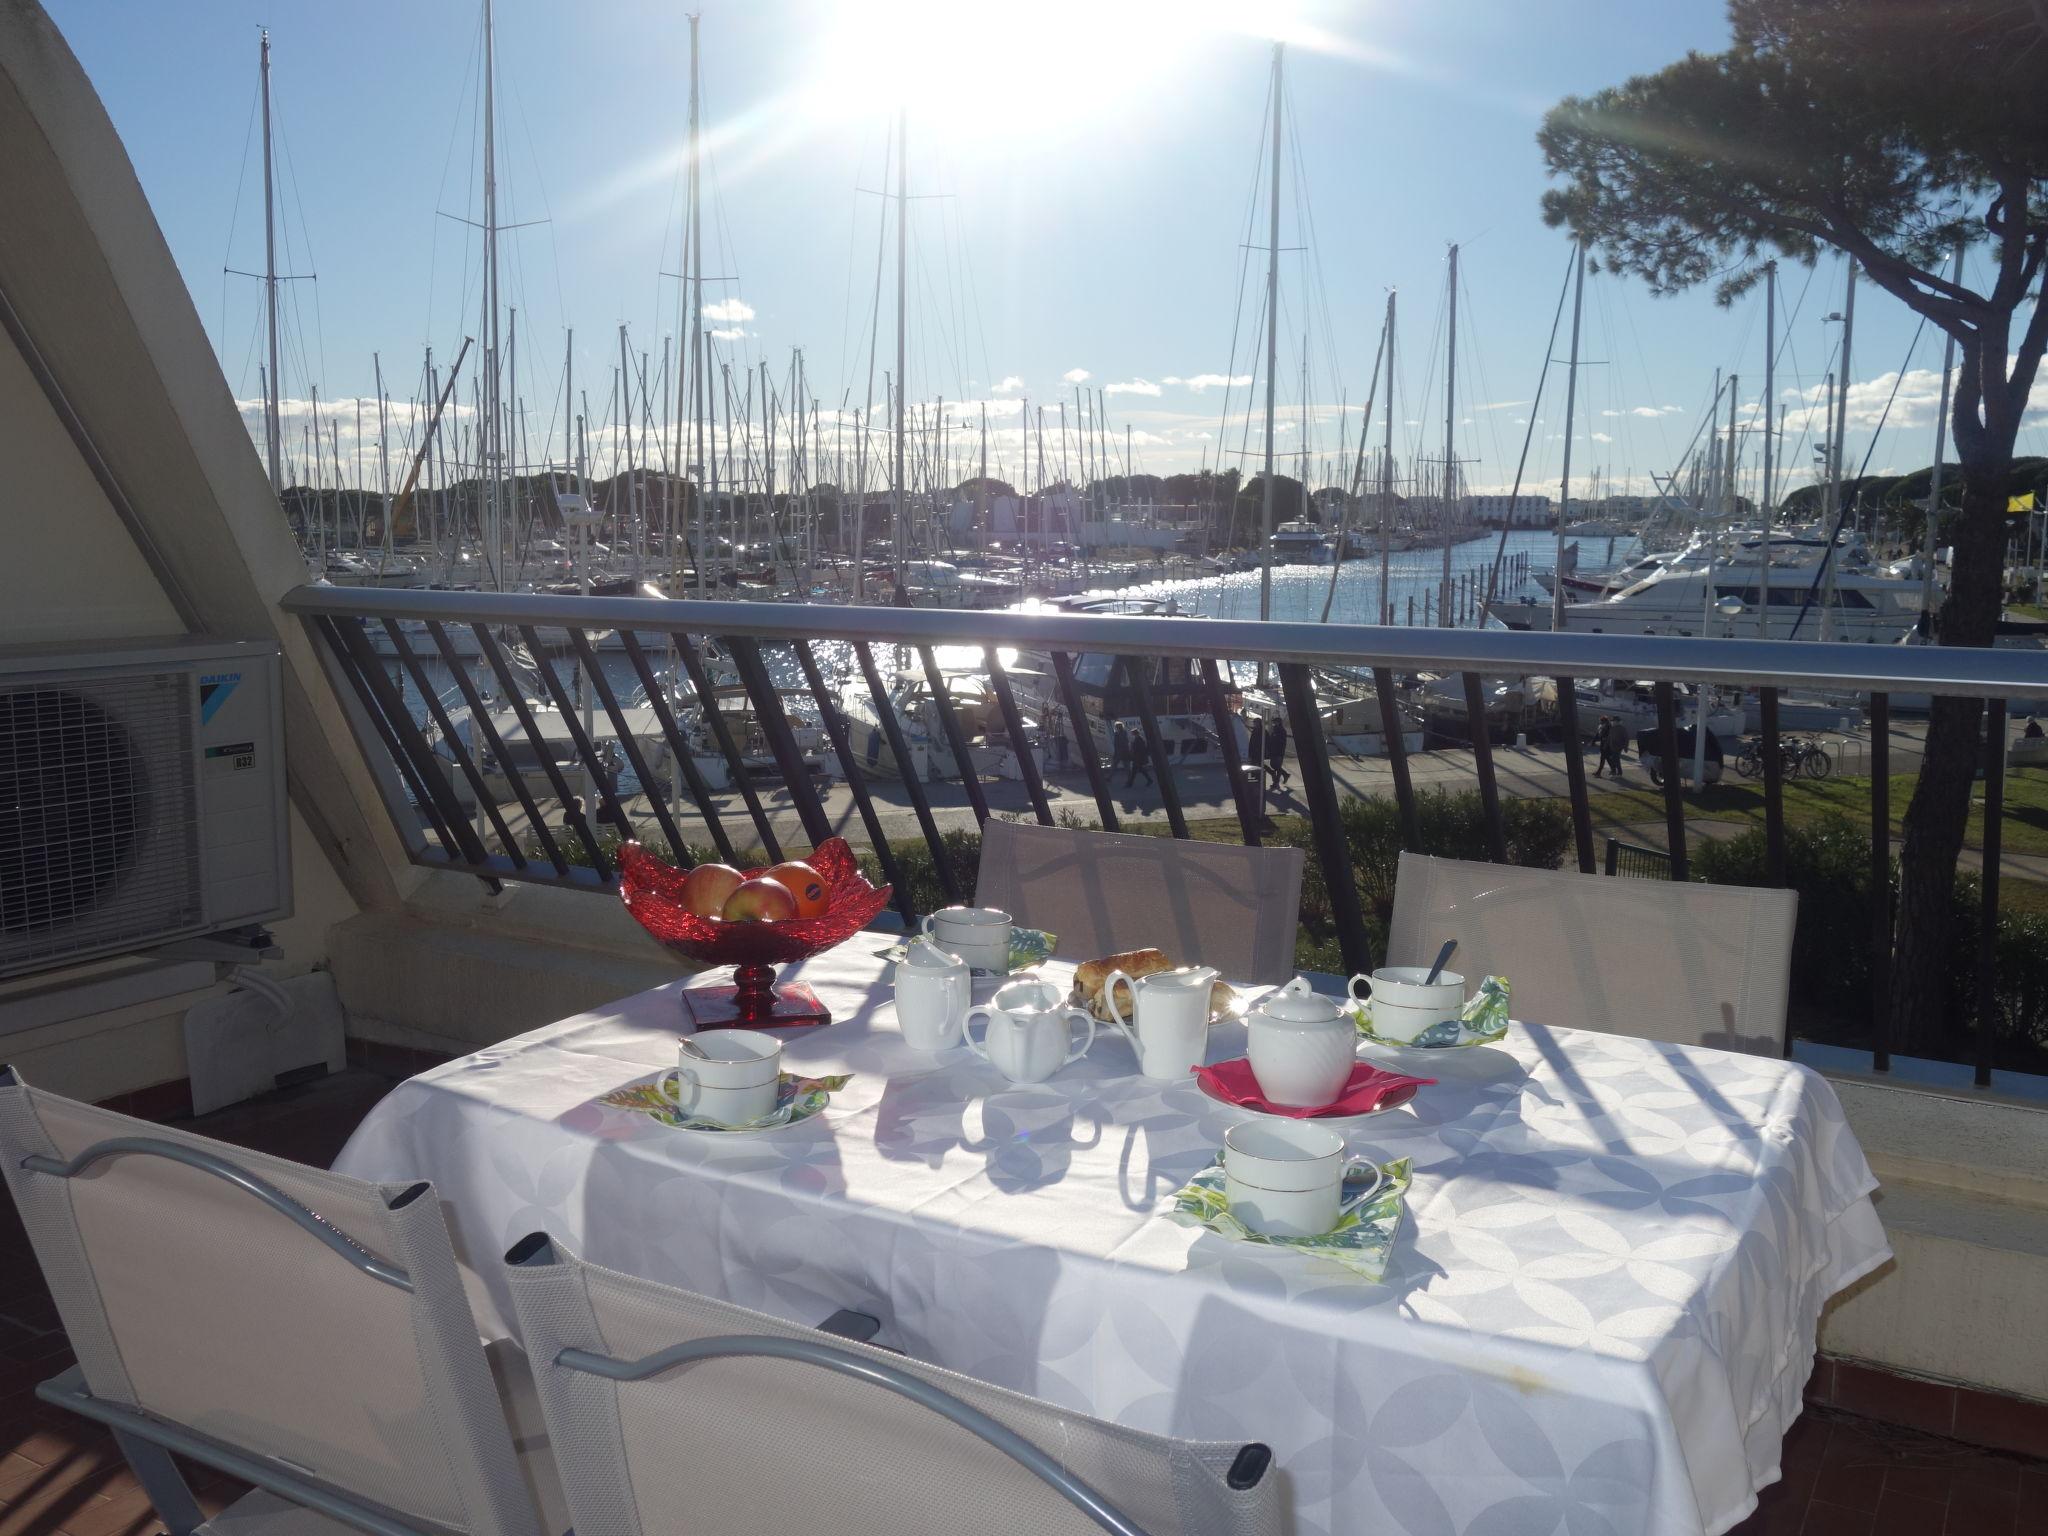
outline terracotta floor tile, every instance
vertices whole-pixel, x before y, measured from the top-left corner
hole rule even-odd
[[[1824,1504],[1867,1513],[1875,1512],[1883,1490],[1883,1463],[1876,1461],[1860,1463],[1847,1463],[1823,1467],[1813,1485],[1812,1498],[1816,1505]]]
[[[1950,1494],[1944,1536],[2015,1536],[2019,1529],[2020,1498],[2017,1483],[2009,1490],[1999,1490],[1980,1484],[1959,1481]]]
[[[1953,1465],[1923,1464],[1930,1458],[1916,1458],[1921,1464],[1906,1463],[1890,1465],[1884,1475],[1884,1493],[1888,1496],[1894,1493],[1946,1504],[1953,1484],[1954,1472]]]
[[[1872,1536],[1943,1536],[1947,1513],[1946,1501],[1927,1499],[1887,1491],[1880,1502],[1872,1530]]]
[[[1800,1529],[1801,1536],[1873,1536],[1875,1516],[1874,1510],[1858,1510],[1816,1501],[1809,1506],[1805,1520]]]

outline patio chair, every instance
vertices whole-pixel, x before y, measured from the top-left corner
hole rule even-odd
[[[518,1354],[481,1345],[438,1199],[429,1185],[372,1185],[34,1090],[0,1067],[0,1161],[79,1364],[38,1388],[40,1398],[108,1426],[170,1535],[303,1536],[342,1531],[528,1536],[567,1528],[544,1442],[518,1453],[499,1394],[516,1389]],[[255,1490],[208,1523],[170,1456],[176,1453],[250,1483]]]
[[[1508,978],[1514,1017],[1542,1023],[1771,1056],[1784,1055],[1788,988],[1797,896],[1794,891],[1685,882],[1613,879],[1563,871],[1442,859],[1404,852],[1400,858],[1386,965],[1428,965],[1447,938],[1459,941],[1451,968],[1473,980],[1486,973]]]
[[[1176,962],[1212,965],[1229,980],[1251,983],[1284,982],[1292,976],[1305,853],[1297,848],[1262,848],[1026,824],[992,818],[983,826],[976,904],[1008,911],[1018,925],[1049,930],[1057,936],[1054,954],[1076,962],[1146,946],[1160,948]]]
[[[837,1536],[891,1536],[907,1532],[1000,1530],[1059,1536],[1106,1531],[1125,1536],[1276,1536],[1282,1528],[1281,1494],[1266,1446],[1177,1441],[1110,1424],[857,1342],[585,1263],[535,1232],[505,1256],[512,1297],[560,1464],[577,1536],[661,1536],[683,1530],[747,1536],[830,1530]]]

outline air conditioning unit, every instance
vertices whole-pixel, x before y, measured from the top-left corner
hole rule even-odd
[[[0,649],[0,978],[47,970],[289,915],[291,902],[278,650],[269,644],[194,639]]]

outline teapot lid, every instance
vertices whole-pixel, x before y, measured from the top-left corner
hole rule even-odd
[[[1289,982],[1272,993],[1253,1011],[1262,1019],[1284,1024],[1307,1025],[1327,1024],[1343,1017],[1343,1011],[1338,1001],[1314,992],[1306,979],[1298,975]]]

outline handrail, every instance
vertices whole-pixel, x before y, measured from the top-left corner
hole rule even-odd
[[[874,641],[915,645],[1044,646],[1111,653],[1337,666],[1691,682],[1705,679],[1751,686],[1853,689],[2048,700],[2048,672],[2036,654],[1982,648],[1456,629],[1003,610],[968,610],[689,600],[304,585],[285,593],[280,604],[293,613],[495,624],[561,625],[779,639]]]
[[[563,1349],[553,1361],[557,1367],[583,1372],[614,1382],[637,1382],[684,1364],[735,1357],[774,1358],[812,1365],[891,1391],[947,1419],[1017,1462],[1114,1536],[1146,1536],[1145,1532],[1087,1483],[1071,1473],[1032,1442],[960,1398],[908,1372],[814,1340],[761,1335],[727,1335],[676,1344],[628,1362],[577,1348]]]
[[[138,1155],[160,1157],[217,1177],[249,1194],[299,1226],[362,1273],[409,1294],[414,1290],[409,1274],[363,1246],[299,1202],[256,1175],[215,1154],[164,1139],[149,1137],[117,1137],[94,1143],[66,1162],[40,1153],[23,1158],[21,1166],[30,1171],[70,1179],[108,1157]]]

